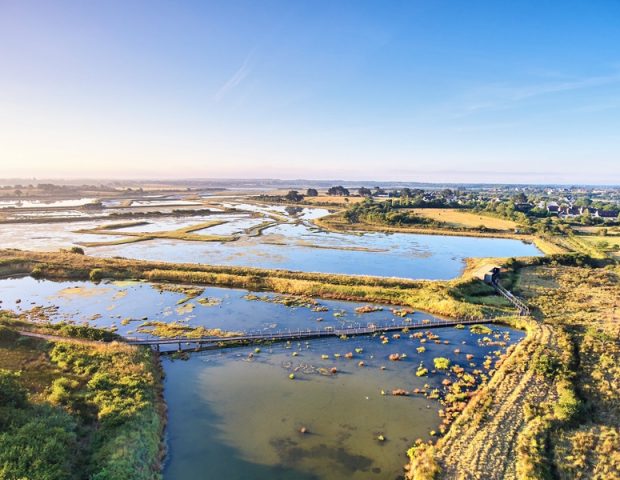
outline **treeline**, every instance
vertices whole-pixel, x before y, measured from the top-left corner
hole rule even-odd
[[[393,206],[392,202],[374,202],[369,199],[364,201],[350,206],[343,214],[343,218],[350,223],[362,223],[388,225],[392,226],[405,225],[415,225],[438,226],[437,222],[417,215],[409,211],[401,211]]]

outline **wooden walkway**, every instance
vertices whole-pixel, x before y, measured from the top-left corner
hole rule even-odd
[[[530,310],[528,306],[524,302],[502,286],[501,285],[498,280],[493,280],[492,284],[496,291],[510,302],[519,312],[519,316],[530,316]]]
[[[332,328],[328,327],[318,330],[305,330],[250,333],[238,336],[226,337],[211,337],[189,338],[185,337],[145,339],[125,338],[129,344],[150,346],[160,352],[161,346],[177,346],[177,351],[190,351],[248,345],[249,344],[267,342],[278,342],[295,340],[312,339],[327,337],[355,336],[398,331],[449,327],[453,327],[460,324],[464,325],[492,323],[493,319],[475,320],[446,320],[432,319],[434,320],[410,321],[404,321],[397,324],[389,324],[381,325],[369,324],[365,327]]]

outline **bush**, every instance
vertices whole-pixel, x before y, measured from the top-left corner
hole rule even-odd
[[[27,391],[20,385],[19,380],[20,374],[4,369],[0,369],[0,407],[23,408],[27,403]]]
[[[435,446],[423,443],[419,443],[410,448],[407,452],[410,462],[411,469],[410,471],[413,475],[411,478],[422,480],[431,480],[437,478],[442,471],[434,457],[435,453]]]
[[[76,246],[74,246],[70,248],[69,252],[72,253],[77,254],[84,255],[85,252],[84,252],[83,248]]]
[[[102,269],[98,268],[93,268],[89,273],[89,279],[94,282],[98,282],[104,278],[104,272]]]
[[[474,334],[487,335],[491,334],[492,330],[488,327],[484,325],[477,324],[470,326],[470,332]]]
[[[540,480],[552,478],[548,458],[546,452],[548,448],[550,423],[547,418],[538,416],[528,423],[519,436],[517,442],[517,474],[519,479],[528,480]]]
[[[19,333],[12,329],[3,325],[0,325],[0,342],[14,342],[20,336]]]
[[[81,325],[59,324],[56,328],[58,329],[58,333],[63,336],[98,341],[112,341],[117,340],[120,338],[118,334],[102,329]]]
[[[569,421],[575,418],[579,413],[581,409],[581,401],[577,398],[571,385],[566,382],[561,382],[558,386],[559,397],[557,402],[554,406],[554,413],[555,417],[562,421]]]
[[[536,360],[534,366],[534,371],[538,374],[544,376],[548,378],[552,378],[556,375],[559,370],[560,366],[560,362],[557,357],[553,355],[541,354]]]
[[[41,265],[37,265],[31,269],[31,276],[36,279],[37,278],[42,278],[44,273],[44,269]]]
[[[80,384],[76,381],[65,377],[60,377],[52,382],[51,392],[48,398],[52,403],[69,406],[72,402],[72,394]]]
[[[36,407],[26,422],[5,432],[0,433],[0,478],[13,479],[27,479],[64,480],[72,477],[72,462],[75,457],[76,438],[75,431],[75,424],[69,415],[58,409],[47,407]]]

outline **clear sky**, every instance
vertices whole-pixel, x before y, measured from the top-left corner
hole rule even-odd
[[[140,178],[144,177],[248,177],[440,181],[620,183],[620,2],[616,0],[451,1],[229,0],[215,1],[101,0],[0,0],[0,176]]]

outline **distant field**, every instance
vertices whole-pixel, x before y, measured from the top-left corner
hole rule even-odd
[[[503,231],[513,231],[517,226],[515,222],[511,221],[454,209],[426,208],[421,209],[413,209],[414,213],[420,216],[432,219],[433,220],[446,223],[451,226],[459,228],[474,228],[482,225],[486,228]]]
[[[620,236],[613,236],[609,235],[605,236],[595,235],[579,235],[578,238],[583,241],[599,249],[599,244],[602,242],[607,242],[610,247],[616,246],[620,248]],[[615,257],[620,257],[620,252],[609,252]]]
[[[590,243],[597,244],[600,242],[606,242],[610,245],[620,245],[620,236],[614,236],[606,235],[608,236],[586,235],[580,235],[579,238],[585,241]]]
[[[574,231],[585,234],[592,235],[596,235],[600,234],[603,229],[606,229],[610,235],[616,235],[620,236],[620,228],[616,227],[600,226],[573,226],[571,227]]]
[[[304,199],[305,202],[310,203],[329,203],[343,205],[356,203],[360,202],[365,198],[361,197],[348,197],[338,196],[320,195],[316,197],[310,197],[306,196]]]

